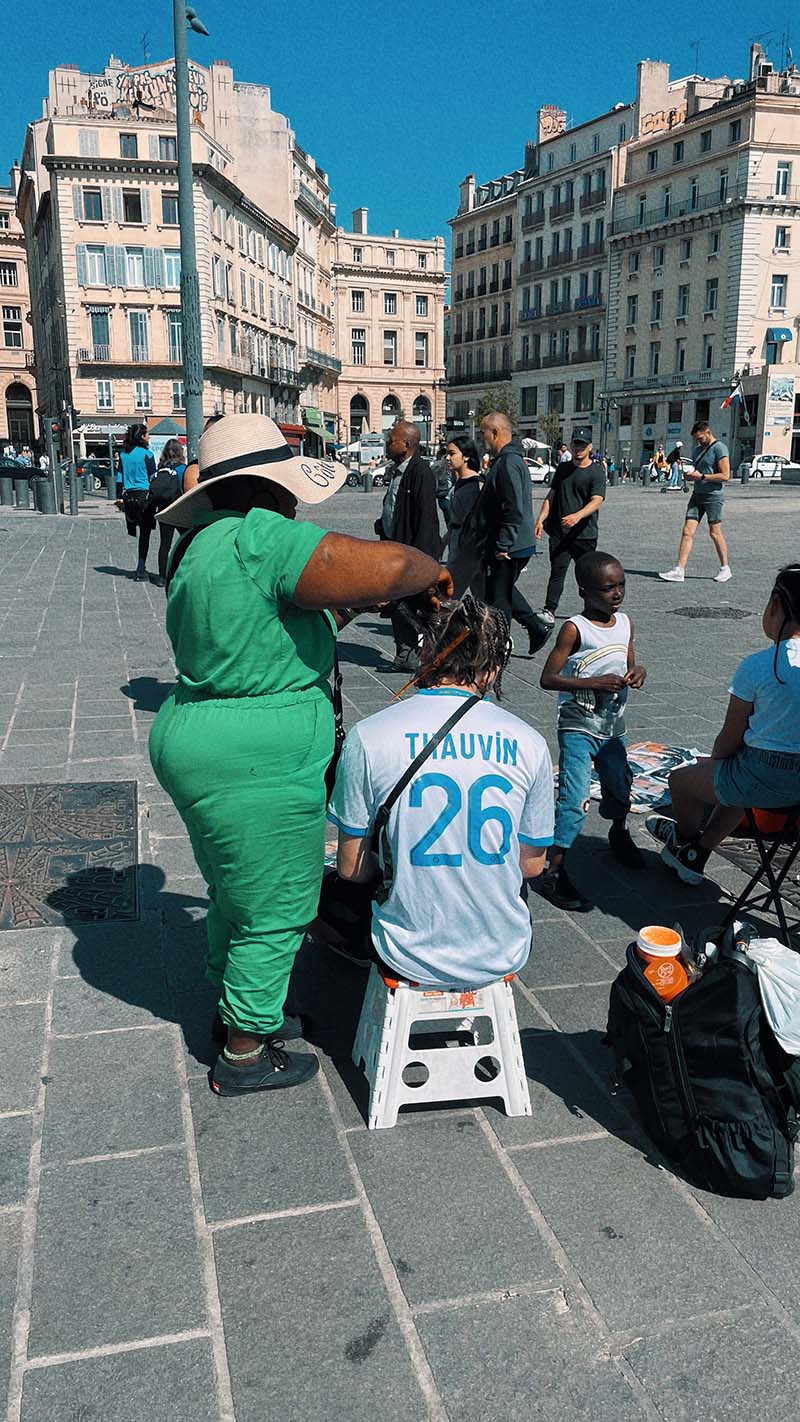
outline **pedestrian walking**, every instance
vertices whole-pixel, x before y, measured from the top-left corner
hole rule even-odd
[[[158,714],[149,739],[154,772],[182,817],[209,893],[207,975],[219,991],[219,1010],[211,1032],[222,1047],[210,1080],[216,1095],[231,1096],[290,1086],[308,1080],[318,1069],[316,1057],[283,1049],[292,1024],[282,1026],[289,976],[307,926],[317,913],[324,860],[326,775],[335,745],[330,683],[336,627],[349,621],[352,608],[420,593],[438,583],[449,597],[453,582],[435,560],[413,548],[346,537],[295,519],[297,503],[319,504],[343,485],[348,473],[343,464],[293,456],[277,425],[262,415],[240,413],[213,425],[199,440],[199,483],[160,514],[160,519],[188,531],[177,544],[170,564],[166,624],[177,667],[177,682]]]
[[[491,460],[481,503],[481,512],[485,533],[484,561],[486,602],[503,613],[510,623],[512,618],[521,624],[528,634],[528,655],[532,655],[543,643],[542,627],[532,609],[516,585],[533,552],[535,545],[530,477],[521,445],[514,438],[510,419],[503,413],[495,410],[484,417],[481,424],[481,433]]]
[[[155,459],[148,447],[148,434],[146,425],[139,423],[129,425],[119,454],[116,475],[117,506],[124,511],[128,535],[138,539],[138,559],[134,577],[135,581],[147,581],[146,560],[154,523],[148,511],[150,495],[150,482],[156,471]]]
[[[572,456],[570,450],[566,444],[563,442],[558,446],[557,457],[557,463],[559,464],[569,462]]]
[[[684,471],[683,478],[693,486],[685,517],[676,566],[658,575],[662,580],[670,582],[683,582],[695,535],[700,522],[706,516],[709,534],[720,562],[720,569],[713,580],[722,583],[729,581],[732,575],[728,560],[728,549],[722,530],[724,486],[730,479],[729,451],[723,442],[717,439],[707,421],[698,421],[690,432],[697,442],[692,457],[694,467]]]
[[[156,472],[150,483],[149,498],[143,517],[142,534],[148,532],[143,555],[146,563],[150,535],[155,527],[157,516],[183,493],[183,482],[186,466],[184,447],[178,439],[172,438],[166,441]],[[174,533],[174,527],[168,523],[159,522],[158,574],[154,581],[157,587],[165,587],[169,554]]]
[[[383,536],[417,549],[438,561],[442,544],[438,513],[436,479],[428,464],[419,454],[420,436],[416,425],[407,421],[399,421],[391,428],[386,445],[387,457],[395,463],[399,477],[395,487],[390,527],[386,528],[386,514],[384,509]],[[418,631],[399,604],[390,609],[395,646],[395,658],[385,669],[394,672],[411,673],[418,664],[417,650]]]
[[[539,511],[535,526],[535,536],[538,541],[544,531],[548,534],[551,571],[547,587],[544,606],[538,617],[545,626],[553,627],[570,561],[575,562],[596,548],[598,536],[598,511],[604,501],[606,484],[602,468],[593,461],[592,432],[590,427],[580,426],[573,431],[571,458],[557,466],[551,485]]]
[[[468,589],[475,597],[483,598],[485,578],[483,563],[485,536],[478,506],[483,487],[480,458],[476,445],[467,435],[456,435],[449,442],[446,449],[447,464],[455,480],[449,502],[449,529],[447,553],[447,565],[453,578],[455,594],[458,598]]]
[[[624,736],[624,710],[629,688],[640,689],[647,674],[635,661],[633,623],[620,609],[625,595],[625,573],[619,561],[602,552],[592,552],[581,557],[575,569],[583,602],[582,614],[565,622],[541,674],[541,688],[559,693],[558,720],[559,770],[553,847],[548,857],[548,869],[536,885],[540,893],[556,906],[569,911],[589,911],[593,906],[570,880],[565,867],[566,854],[577,838],[586,817],[593,765],[601,785],[600,816],[612,822],[607,839],[612,855],[627,868],[642,869],[644,861],[627,828],[632,780]]]

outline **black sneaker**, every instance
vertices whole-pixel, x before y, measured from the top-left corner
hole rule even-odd
[[[134,581],[144,582],[148,580],[148,576],[145,567],[141,566],[138,566],[134,574]]]
[[[282,1026],[275,1035],[285,1041],[297,1040],[307,1036],[309,1024],[302,1015],[284,1014]],[[223,1021],[217,1010],[213,1019],[211,1035],[213,1043],[223,1046],[227,1043],[228,1033],[227,1025]]]
[[[378,669],[385,672],[400,673],[412,675],[419,669],[419,658],[415,650],[398,652],[390,662]]]
[[[653,815],[646,818],[645,827],[654,839],[662,845],[660,857],[667,867],[671,868],[684,883],[697,886],[704,882],[703,870],[710,852],[700,847],[696,840],[681,840],[675,822],[664,816]]]
[[[557,870],[549,869],[531,883],[536,892],[560,909],[571,912],[590,912],[594,906],[589,900],[584,897],[570,879],[563,867]]]
[[[166,579],[159,575],[160,576],[151,577],[151,581],[154,586],[160,588],[165,588],[166,584]]]
[[[319,1071],[319,1061],[314,1054],[287,1052],[278,1036],[265,1040],[260,1054],[251,1064],[237,1066],[227,1061],[221,1053],[209,1075],[210,1088],[217,1096],[232,1097],[266,1090],[287,1088],[301,1084],[311,1079]]]
[[[633,840],[627,827],[623,825],[612,824],[608,837],[609,848],[613,856],[625,867],[639,870],[644,868],[645,861],[640,850]]]
[[[533,657],[545,643],[553,632],[553,626],[544,624],[537,616],[536,626],[528,628],[529,638],[528,656]]]

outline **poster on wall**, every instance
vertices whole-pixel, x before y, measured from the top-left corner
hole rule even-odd
[[[773,375],[769,377],[767,397],[767,408],[766,415],[768,423],[774,426],[788,426],[792,423],[795,393],[795,381],[792,375]]]

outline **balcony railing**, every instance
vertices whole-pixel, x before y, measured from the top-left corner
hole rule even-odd
[[[728,392],[731,381],[719,370],[703,370],[686,371],[665,373],[654,376],[630,377],[615,381],[609,382],[608,389],[616,393],[629,390],[653,390],[669,388],[682,388],[700,386],[715,387]]]
[[[559,352],[551,355],[549,354],[541,358],[541,368],[546,369],[567,366],[570,362],[570,357],[568,353]]]
[[[499,329],[498,325],[495,322],[489,325],[487,332],[487,338],[492,339],[497,338]]]
[[[662,204],[656,208],[649,208],[640,214],[638,210],[629,216],[619,216],[613,221],[612,231],[614,235],[672,222],[717,207],[728,207],[734,202],[746,202],[778,208],[800,205],[800,186],[788,186],[786,193],[776,193],[774,184],[744,179],[737,183],[730,183],[721,191],[718,185],[710,191],[670,204],[670,211],[665,216]]]
[[[448,375],[448,386],[466,386],[486,384],[494,384],[511,380],[511,367],[503,367],[499,370],[486,371],[465,375]]]
[[[519,275],[522,276],[533,274],[543,271],[545,267],[545,260],[542,256],[541,258],[533,258],[524,260],[520,265],[519,270]]]
[[[454,248],[454,255],[453,253],[455,259],[463,258],[464,252],[464,246],[463,242]]]
[[[453,334],[452,340],[454,345],[460,345],[463,340],[463,333],[459,331]]]
[[[77,352],[77,358],[80,363],[103,363],[111,361],[111,349],[109,344],[96,344],[89,348],[79,348]]]
[[[132,343],[131,348],[131,359],[132,363],[149,363],[150,359],[148,344]]]
[[[507,290],[511,289],[512,285],[512,276],[507,276],[502,279],[502,290]]]
[[[503,336],[509,335],[511,331],[511,322],[507,321],[502,324],[500,328],[500,335]]]
[[[564,251],[560,251],[550,254],[547,259],[547,265],[548,269],[559,268],[572,263],[575,259],[576,254],[574,249],[571,248]]]
[[[543,314],[540,307],[523,307],[519,313],[519,322],[525,322],[541,319]]]
[[[541,358],[534,356],[520,358],[516,361],[515,365],[516,371],[532,371],[539,370],[542,365]]]
[[[476,330],[475,337],[476,341],[484,341],[487,337],[486,325],[479,325]]]
[[[548,303],[545,308],[545,314],[552,317],[571,312],[572,308],[572,303],[568,300],[554,302]]]
[[[474,299],[475,295],[475,290],[474,286],[467,286],[465,292],[465,299],[470,300]]]
[[[580,296],[574,300],[574,311],[579,311],[597,309],[605,307],[605,297],[601,294],[596,294],[592,293],[585,296]]]
[[[456,288],[453,294],[453,299],[454,303],[462,302],[464,299],[464,292],[463,288]]]
[[[585,260],[601,256],[605,254],[605,239],[599,239],[599,240],[580,245],[577,250],[577,260]]]
[[[488,290],[490,294],[499,292],[499,279],[494,279],[489,282]]]
[[[342,363],[339,359],[313,348],[304,347],[299,350],[299,359],[302,365],[315,367],[338,374],[341,373]]]
[[[608,194],[608,190],[604,187],[599,189],[594,189],[590,192],[582,195],[579,202],[580,211],[590,210],[606,203]]]
[[[486,237],[481,237],[478,241],[477,248],[478,246],[478,251],[485,251],[488,245]]]
[[[477,287],[477,294],[479,297],[487,294],[487,284],[485,281],[479,283]]]
[[[521,220],[522,230],[527,231],[535,228],[544,224],[545,218],[545,212],[544,208],[539,208],[528,214],[524,214]]]
[[[474,254],[475,250],[475,244],[474,240],[470,242],[468,241],[465,248],[466,255],[470,255]]]
[[[571,354],[570,360],[570,364],[576,365],[600,361],[601,357],[599,350],[596,351],[591,348],[581,348]]]
[[[550,220],[553,221],[570,215],[574,213],[575,206],[574,197],[560,201],[551,205],[549,210]]]
[[[504,230],[502,236],[502,245],[509,243],[513,240],[513,227],[510,226]]]

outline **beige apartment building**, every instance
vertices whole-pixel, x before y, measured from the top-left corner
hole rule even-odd
[[[302,414],[308,453],[325,454],[326,446],[336,440],[336,388],[342,363],[334,354],[332,271],[336,224],[335,211],[330,202],[330,186],[325,172],[295,140],[292,149],[296,233],[298,238],[296,253],[296,280],[298,363],[301,383]]]
[[[453,247],[450,336],[448,359],[448,410],[452,420],[472,426],[482,389],[511,380],[513,366],[512,347],[514,328],[513,297],[516,258],[517,190],[524,174],[518,171],[477,188],[474,175],[469,175],[461,185],[458,218],[453,221]]]
[[[66,403],[80,411],[78,428],[87,445],[103,447],[109,431],[118,436],[130,421],[146,420],[152,430],[183,427],[182,340],[173,62],[133,69],[112,58],[102,75],[85,74],[70,65],[52,71],[43,116],[28,127],[17,204],[27,242],[42,416],[57,416]],[[296,446],[303,440],[296,276],[299,153],[286,117],[271,110],[269,88],[235,81],[230,65],[217,61],[208,68],[190,65],[194,203],[200,289],[205,412],[260,411],[276,419]],[[316,175],[316,193],[328,188],[321,170]]]
[[[425,444],[436,443],[445,418],[444,299],[446,280],[444,239],[402,239],[396,229],[390,236],[369,235],[366,207],[354,211],[352,232],[336,229],[333,281],[337,353],[343,365],[337,388],[337,439],[345,444],[366,432],[384,433],[401,416],[416,423]]]
[[[37,399],[26,251],[23,230],[16,213],[16,186],[19,172],[12,170],[12,187],[0,189],[0,304],[2,308],[2,342],[0,346],[0,449],[11,443],[18,452],[25,445],[32,445],[38,436],[38,422],[35,415]]]
[[[750,79],[742,81],[688,82],[684,109],[668,133],[644,134],[628,145],[615,198],[609,269],[611,313],[607,387],[613,401],[611,441],[635,463],[647,458],[658,442],[689,445],[693,421],[705,417],[730,448],[733,466],[760,451],[800,458],[800,73],[793,67],[776,73],[757,44],[751,50]],[[750,423],[743,420],[740,405],[720,409],[737,378],[742,377]]]

